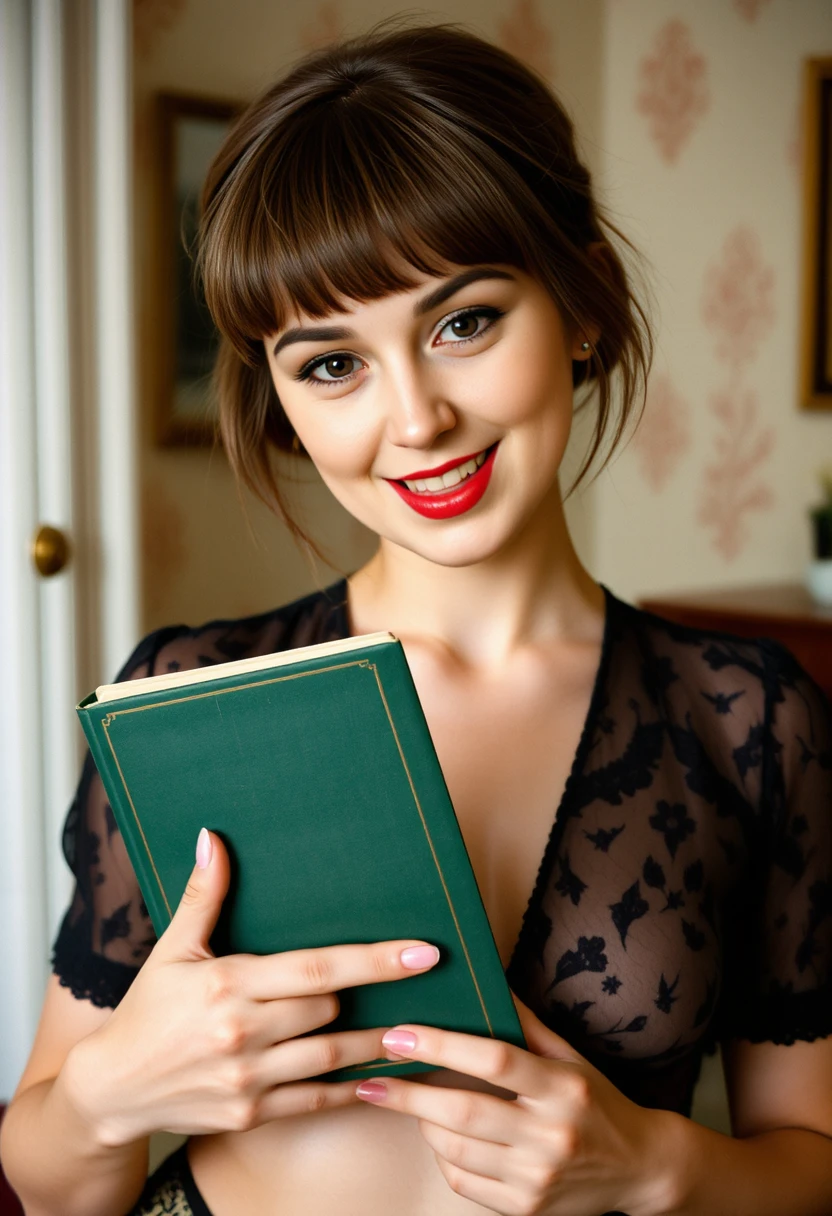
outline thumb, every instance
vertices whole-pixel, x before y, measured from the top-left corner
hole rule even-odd
[[[568,1042],[544,1025],[531,1010],[512,993],[523,1032],[529,1051],[544,1058],[572,1063],[584,1063],[583,1057],[571,1047]]]
[[[227,850],[218,835],[203,828],[199,835],[196,848],[196,863],[172,920],[159,940],[157,950],[166,960],[183,959],[202,959],[214,956],[209,942],[230,882],[230,868]]]

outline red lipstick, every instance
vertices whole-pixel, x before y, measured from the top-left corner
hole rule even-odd
[[[475,459],[480,453],[479,451],[466,456],[450,460],[441,465],[431,469],[411,472],[403,476],[400,480],[404,481],[411,480],[426,479],[432,477],[440,476],[454,468]]]
[[[489,484],[498,444],[494,444],[485,460],[476,472],[452,488],[436,492],[416,492],[409,490],[403,481],[387,479],[406,504],[423,517],[438,520],[452,518],[471,510],[482,498]],[[474,457],[458,458],[432,470],[409,474],[407,480],[423,479],[440,475]]]

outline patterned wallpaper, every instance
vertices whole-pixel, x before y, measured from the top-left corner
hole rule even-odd
[[[817,494],[817,470],[832,459],[832,415],[811,417],[797,409],[801,193],[800,108],[802,59],[809,55],[832,54],[832,5],[826,0],[675,0],[609,0],[606,11],[602,174],[609,203],[650,262],[659,345],[643,422],[629,447],[586,497],[593,521],[592,565],[597,575],[624,595],[800,579],[809,555],[807,507]]]
[[[461,0],[448,0],[431,17],[463,21],[525,59],[554,83],[576,118],[587,158],[613,215],[645,254],[659,345],[642,426],[610,470],[569,505],[581,552],[594,573],[624,597],[676,589],[798,578],[808,554],[807,507],[813,496],[816,469],[832,460],[832,418],[800,414],[796,407],[800,225],[800,64],[806,54],[832,54],[831,0]],[[144,444],[145,624],[258,610],[302,592],[328,575],[310,569],[277,524],[253,506],[254,543],[236,504],[235,491],[219,454],[161,451]],[[134,0],[137,137],[137,243],[146,238],[153,167],[148,125],[150,95],[161,88],[229,96],[249,97],[297,54],[400,10],[379,0],[320,0],[314,6],[264,5],[257,0]],[[303,513],[317,533],[334,539],[334,563],[350,569],[368,553],[372,540],[338,510],[313,476],[298,490]],[[153,311],[146,282],[141,297],[142,325]]]

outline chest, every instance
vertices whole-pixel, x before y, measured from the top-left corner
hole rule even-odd
[[[437,665],[417,658],[411,665],[433,739],[503,963],[510,958],[572,767],[587,717],[598,656],[597,651],[572,658],[568,665],[568,682],[518,670],[516,677],[484,682],[463,672],[437,669]]]

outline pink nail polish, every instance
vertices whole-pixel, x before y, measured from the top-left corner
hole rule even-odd
[[[365,1101],[377,1103],[384,1101],[387,1096],[387,1088],[385,1084],[381,1082],[371,1081],[364,1081],[356,1089],[357,1096]]]
[[[386,1032],[381,1041],[384,1046],[396,1054],[406,1056],[413,1052],[417,1044],[417,1039],[415,1035],[410,1032],[398,1030],[394,1030]]]
[[[439,960],[439,950],[434,946],[428,945],[405,948],[400,955],[400,960],[403,967],[412,970],[421,970],[435,965]]]
[[[211,838],[207,830],[203,827],[199,834],[196,849],[196,863],[199,868],[207,868],[211,860],[213,848]]]

